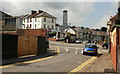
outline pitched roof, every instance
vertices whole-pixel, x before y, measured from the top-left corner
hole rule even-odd
[[[53,16],[46,12],[43,12],[39,14],[34,17],[42,17],[40,16],[46,17],[55,18],[55,19],[57,18]]]
[[[25,14],[27,15],[23,15],[19,17],[21,18],[24,19],[22,18],[27,18],[29,15],[30,14]]]
[[[12,16],[0,10],[0,19],[3,18],[1,19],[5,18],[12,17]]]

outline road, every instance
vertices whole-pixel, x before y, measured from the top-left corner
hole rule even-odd
[[[92,57],[94,56],[82,55],[82,53],[81,52],[84,47],[84,44],[69,44],[58,42],[56,42],[50,41],[50,46],[51,44],[50,48],[53,48],[51,47],[55,46],[59,49],[56,50],[59,50],[59,54],[52,57],[53,58],[43,60],[41,61],[26,63],[20,64],[13,66],[5,68],[2,69],[2,72],[69,72],[76,68],[88,60]]]

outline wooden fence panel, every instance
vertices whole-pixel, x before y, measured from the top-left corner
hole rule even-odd
[[[19,36],[18,41],[18,56],[22,56],[31,55],[35,55],[37,52],[37,38],[33,37],[21,36]]]

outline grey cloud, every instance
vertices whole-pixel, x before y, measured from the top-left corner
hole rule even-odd
[[[91,13],[91,12],[93,9],[94,2],[87,2],[89,3],[83,2],[6,2],[2,3],[2,10],[6,12],[11,14],[12,15],[16,15],[14,16],[18,15],[22,15],[30,13],[31,10],[42,10],[47,12],[55,16],[56,18],[57,16],[57,22],[60,24],[62,24],[62,12],[64,9],[68,10],[69,22],[73,24],[80,24],[85,21],[86,17],[87,14]],[[89,12],[86,11],[90,10],[89,11]]]

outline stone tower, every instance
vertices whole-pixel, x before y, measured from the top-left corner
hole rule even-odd
[[[63,31],[69,27],[68,24],[68,17],[67,12],[69,11],[65,10],[63,12],[63,24],[62,25]]]

